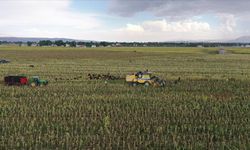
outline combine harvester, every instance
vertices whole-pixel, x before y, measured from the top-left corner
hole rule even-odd
[[[152,85],[150,86],[159,87],[164,87],[166,85],[166,81],[155,76],[152,76],[152,73],[147,71],[143,72],[139,71],[139,72],[131,74],[132,75],[127,75],[126,77],[126,81],[129,85],[136,86],[140,84],[146,86],[146,87]]]
[[[18,86],[22,86],[26,85],[34,87],[39,86],[44,86],[48,85],[48,81],[46,80],[41,80],[38,76],[34,76],[28,79],[28,77],[24,76],[6,76],[4,79],[4,81],[5,85],[9,85],[10,86],[14,85]]]

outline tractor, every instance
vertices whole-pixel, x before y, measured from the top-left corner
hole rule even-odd
[[[141,72],[140,70],[139,72],[131,74],[126,76],[126,82],[130,84],[128,85],[136,86],[140,84],[141,84],[147,87],[148,86],[153,85],[151,86],[158,87],[164,87],[166,85],[166,81],[155,76],[152,76],[152,73],[147,71]]]
[[[48,85],[48,81],[47,80],[43,80],[38,77],[40,76],[34,76],[28,80],[29,85],[33,87],[38,86],[44,86]]]
[[[23,75],[19,75],[21,76],[6,76],[4,79],[4,81],[6,85],[11,85],[9,86],[14,85],[21,86],[28,85],[33,87],[38,86],[45,86],[49,83],[48,82],[47,80],[43,80],[39,79],[39,77],[38,76],[34,76],[28,79],[29,78]]]

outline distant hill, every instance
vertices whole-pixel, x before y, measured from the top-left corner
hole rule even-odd
[[[240,37],[236,39],[228,41],[228,42],[233,43],[250,43],[250,36],[244,36]]]
[[[29,42],[27,41],[34,42],[38,42],[42,40],[47,40],[54,41],[61,40],[65,42],[68,41],[84,41],[82,40],[69,39],[65,38],[35,38],[19,37],[0,37],[0,41],[15,42]]]

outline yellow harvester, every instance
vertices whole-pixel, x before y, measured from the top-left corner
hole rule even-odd
[[[159,78],[160,77],[152,76],[152,73],[147,71],[143,72],[139,71],[139,72],[131,74],[126,76],[126,82],[130,84],[128,85],[136,86],[140,84],[144,85],[145,86],[149,86],[151,85],[157,87],[164,87],[166,85],[166,81]]]

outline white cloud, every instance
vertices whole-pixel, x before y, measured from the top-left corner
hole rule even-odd
[[[224,30],[226,32],[233,32],[237,24],[236,23],[236,19],[234,15],[230,14],[219,14],[216,16],[220,19],[221,23],[221,30]]]
[[[236,38],[236,37],[248,34],[246,31],[249,27],[248,27],[250,15],[250,8],[249,10],[250,0],[184,0],[154,0],[156,1],[148,0],[130,0],[126,1],[122,0],[110,0],[110,4],[109,11],[115,15],[126,17],[137,16],[137,14],[142,14],[146,13],[154,16],[163,18],[172,22],[167,22],[163,20],[148,22],[144,24],[144,29],[150,31],[158,31],[160,30],[165,32],[170,31],[177,33],[181,32],[185,34],[191,30],[189,29],[195,29],[194,34],[199,33],[196,31],[203,31],[203,34],[196,37],[198,37],[207,35],[208,39],[212,37],[216,39],[220,39]],[[205,22],[193,22],[192,20],[188,22],[189,19],[201,20],[205,19],[212,25],[210,26]],[[199,19],[200,16],[206,16],[202,19],[202,18]],[[211,32],[207,32],[210,27]],[[184,23],[183,20],[187,20]],[[191,35],[192,38],[195,35]]]
[[[75,37],[82,38],[78,31],[82,31],[96,28],[100,26],[101,22],[90,14],[84,14],[75,12],[70,9],[70,4],[71,0],[41,0],[11,0],[9,1],[0,1],[0,34],[6,34],[14,36],[36,36],[49,37],[47,36],[58,37],[62,36],[65,37]]]
[[[215,37],[214,32],[210,27],[209,23],[189,20],[185,20],[174,22],[169,22],[163,19],[164,20],[153,20],[145,21],[139,24],[127,24],[127,26],[123,28],[121,28],[117,30],[112,31],[113,37],[108,36],[114,41],[123,41],[121,40],[130,41],[158,41],[179,40],[193,40],[197,39],[202,40],[213,38]]]
[[[144,28],[142,26],[133,24],[127,24],[125,28],[118,29],[117,31],[121,31],[134,32],[144,32]]]
[[[100,17],[96,17],[96,14],[85,14],[77,12],[71,9],[71,0],[0,0],[0,36],[13,36],[36,37],[61,37],[81,39],[94,40],[126,41],[157,41],[180,40],[193,40],[222,39],[226,37],[230,37],[235,36],[235,30],[237,29],[236,22],[238,23],[237,16],[229,13],[221,13],[217,16],[222,24],[218,27],[213,27],[208,23],[204,21],[196,21],[200,19],[191,20],[187,17],[180,19],[169,19],[165,17],[161,20],[150,20],[135,24],[131,23],[126,24],[118,29],[110,29],[114,20],[110,19],[110,16]],[[145,7],[150,7],[150,10],[155,12],[157,10],[167,9],[169,11],[160,11],[171,16],[175,16],[178,9],[169,9],[173,7],[180,7],[179,4],[184,7],[179,1],[176,6],[174,1],[169,1],[168,5],[159,5],[164,1],[159,1],[154,4],[157,9],[151,9],[151,0],[146,0]],[[142,1],[135,0],[135,2],[129,2],[135,6],[142,8]],[[139,19],[136,17],[132,17],[130,21],[133,19]],[[107,27],[101,23],[106,22]],[[118,18],[117,22],[124,18]],[[192,6],[193,3],[187,6]],[[191,9],[187,9],[188,12]],[[125,20],[121,20],[122,23]],[[121,3],[126,3],[125,1]]]
[[[150,12],[156,16],[172,18],[186,18],[203,14],[210,13],[218,14],[219,13],[233,14],[239,16],[250,12],[249,8],[250,2],[249,0],[109,0],[110,6],[110,12],[112,12],[117,15],[124,16],[132,16],[140,12]]]
[[[190,20],[186,20],[174,22],[168,22],[165,20],[158,20],[156,21],[147,21],[142,24],[142,25],[145,29],[146,30],[153,31],[157,31],[174,32],[195,32],[208,31],[210,30],[210,26],[208,23],[204,22],[199,22]]]

